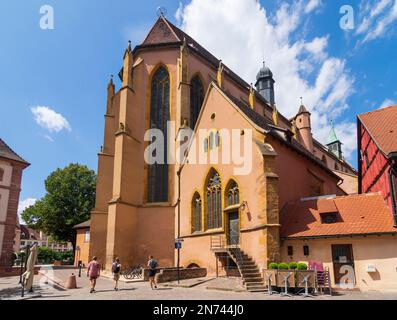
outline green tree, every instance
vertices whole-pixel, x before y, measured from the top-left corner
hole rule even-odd
[[[91,211],[95,203],[96,175],[94,171],[85,166],[77,164],[72,164],[62,169],[58,169],[49,175],[45,181],[46,195],[32,206],[24,210],[22,217],[29,227],[42,231],[49,236],[55,241],[64,242],[71,242],[75,250],[76,233],[73,226],[89,219]]]

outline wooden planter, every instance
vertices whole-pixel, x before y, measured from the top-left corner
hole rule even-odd
[[[291,288],[295,288],[295,270],[278,270],[277,275],[277,287],[281,287],[281,288],[285,287],[285,285],[284,280],[285,276],[290,275],[290,276],[288,279],[288,287]]]
[[[304,283],[305,277],[307,277],[308,283],[308,288],[315,288],[316,284],[316,272],[313,270],[297,270],[296,273],[296,283],[297,287],[302,288],[306,287],[305,286],[305,281]]]
[[[264,285],[268,285],[268,279],[270,278],[272,287],[273,286],[277,286],[277,278],[278,270],[276,269],[264,269],[263,272]]]

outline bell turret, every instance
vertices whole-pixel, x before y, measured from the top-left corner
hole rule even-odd
[[[275,103],[274,83],[273,74],[269,68],[265,65],[264,61],[262,67],[259,71],[256,77],[256,82],[255,86],[257,90],[261,95],[263,97],[273,106]]]

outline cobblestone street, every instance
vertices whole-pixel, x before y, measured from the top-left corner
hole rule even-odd
[[[88,280],[83,272],[81,279],[77,276],[77,289],[67,290],[60,286],[53,283],[42,276],[35,276],[34,287],[34,294],[25,294],[25,299],[38,300],[156,300],[281,300],[301,300],[306,299],[300,296],[282,297],[278,294],[270,296],[266,293],[253,293],[230,291],[236,289],[231,286],[237,286],[237,291],[239,290],[238,281],[235,279],[228,279],[224,278],[191,280],[181,281],[182,287],[178,287],[176,283],[161,284],[157,290],[152,290],[147,282],[120,282],[118,292],[113,291],[113,282],[110,278],[102,277],[99,279],[95,293],[90,294]],[[397,300],[397,291],[382,292],[376,291],[367,291],[365,292],[353,291],[351,292],[335,293],[332,297],[327,295],[320,295],[310,298],[305,298],[312,300],[359,300],[364,299],[379,300],[383,299],[390,300]],[[16,300],[21,299],[21,288],[19,284],[19,277],[11,277],[7,278],[0,278],[0,300]],[[55,270],[53,276],[60,282],[65,281],[67,277],[74,270]],[[193,287],[188,287],[193,284]]]

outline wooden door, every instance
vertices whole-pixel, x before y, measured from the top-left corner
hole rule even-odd
[[[341,281],[341,278],[347,273],[340,273],[341,270],[340,270],[342,266],[350,266],[354,269],[354,262],[352,246],[351,244],[340,244],[336,245],[332,245],[332,255],[334,275],[335,284],[339,285]],[[355,282],[355,279],[352,280]]]
[[[239,216],[238,212],[230,212],[228,215],[228,224],[227,233],[228,244],[231,245],[238,245],[240,242],[240,231],[239,220]]]

